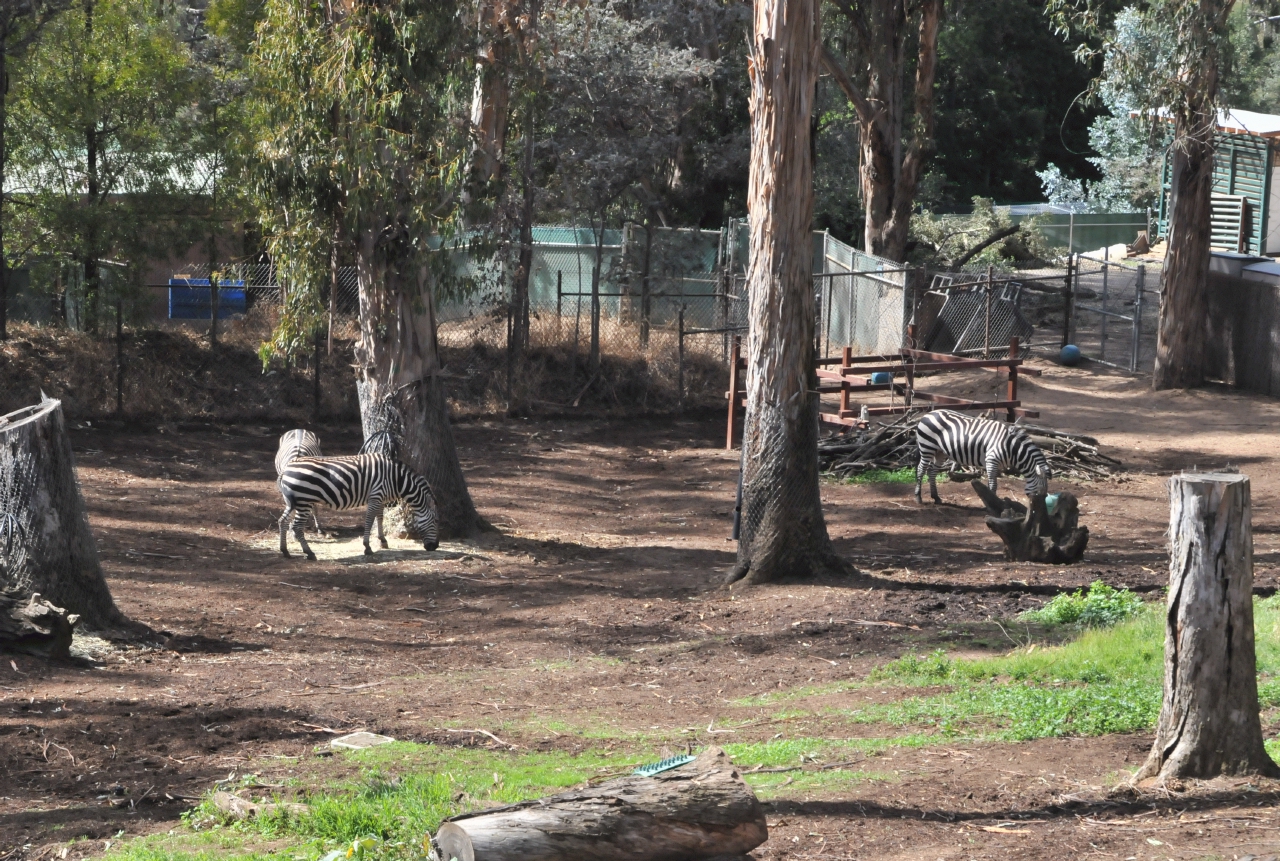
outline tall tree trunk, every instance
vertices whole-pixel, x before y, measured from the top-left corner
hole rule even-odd
[[[0,39],[0,341],[7,340],[8,294],[9,270],[6,260],[5,249],[5,170],[7,163],[6,134],[8,77],[7,72],[7,45],[5,40]]]
[[[462,201],[465,220],[481,221],[481,213],[476,211],[478,203],[484,195],[484,187],[500,176],[506,139],[510,98],[509,76],[512,50],[509,30],[511,10],[509,0],[477,0],[477,26],[480,48],[476,65],[470,118],[473,140]]]
[[[90,209],[90,213],[82,263],[84,275],[84,294],[81,321],[82,329],[95,334],[97,329],[100,282],[98,242],[98,226],[96,219],[99,194],[98,160],[99,144],[96,118],[91,118],[85,127],[87,204]],[[92,45],[94,0],[85,0],[85,46]],[[88,94],[91,104],[94,92]],[[94,86],[90,81],[89,88]]]
[[[918,6],[917,49],[910,139],[904,150],[906,39],[911,22],[906,4],[892,0],[866,0],[862,3],[836,3],[836,7],[853,21],[859,57],[869,70],[865,94],[833,55],[824,51],[823,62],[856,110],[860,132],[860,180],[865,213],[864,249],[869,253],[897,261],[904,259],[917,188],[927,159],[933,150],[934,108],[933,91],[942,0],[925,0]]]
[[[1171,202],[1172,218],[1163,272],[1163,289],[1159,318],[1158,341],[1152,385],[1157,389],[1194,387],[1203,383],[1208,327],[1208,272],[1210,257],[1210,226],[1212,214],[1213,154],[1213,123],[1211,119],[1206,130],[1179,130],[1173,152]]]
[[[526,110],[524,136],[524,149],[521,164],[522,197],[520,214],[518,262],[513,287],[513,321],[511,349],[516,356],[522,356],[529,344],[529,288],[533,258],[534,189],[532,180],[535,122],[533,108],[530,104]]]
[[[821,508],[817,462],[818,406],[814,368],[814,315],[811,226],[813,189],[809,134],[820,48],[818,0],[756,0],[750,62],[752,137],[749,185],[750,258],[747,275],[750,326],[747,379],[747,413],[743,435],[742,522],[737,563],[727,582],[763,583],[786,577],[805,577],[847,569],[831,548]]]
[[[600,360],[600,329],[601,315],[600,292],[602,273],[602,263],[605,222],[605,212],[603,207],[600,212],[600,223],[599,230],[595,232],[595,250],[591,284],[591,294],[590,317],[591,328],[590,345],[590,367],[593,372],[599,368]]]
[[[400,459],[430,482],[438,505],[442,538],[470,537],[489,527],[474,508],[457,456],[449,420],[438,349],[430,275],[425,264],[404,264],[392,258],[378,239],[385,233],[380,224],[361,231],[357,247],[361,337],[355,351],[362,414],[366,435],[380,428],[372,426],[387,405],[393,407],[402,420]]]
[[[1234,0],[1199,0],[1178,36],[1200,50],[1193,52],[1195,62],[1182,72],[1180,85],[1186,94],[1181,105],[1172,106],[1175,132],[1170,208],[1172,215],[1164,268],[1157,348],[1152,387],[1159,389],[1195,387],[1203,382],[1205,373],[1208,305],[1207,282],[1212,211],[1213,156],[1220,68],[1218,48]]]

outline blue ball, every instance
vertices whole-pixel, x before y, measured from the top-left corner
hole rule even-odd
[[[1062,348],[1060,355],[1060,359],[1063,365],[1074,366],[1082,359],[1082,353],[1076,345],[1070,344]]]

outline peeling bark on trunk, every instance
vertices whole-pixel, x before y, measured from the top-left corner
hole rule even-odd
[[[1210,778],[1222,775],[1258,774],[1280,778],[1280,770],[1264,750],[1258,703],[1252,596],[1253,575],[1249,478],[1238,474],[1209,473],[1177,475],[1170,480],[1170,578],[1166,630],[1163,702],[1152,751],[1136,778]]]
[[[38,593],[29,594],[14,590],[0,591],[0,648],[57,659],[69,657],[75,628],[80,618],[42,599]],[[3,567],[0,565],[0,579],[3,579]]]
[[[394,266],[378,239],[384,232],[379,225],[362,231],[357,251],[361,336],[355,352],[363,424],[366,437],[381,429],[380,416],[389,404],[401,418],[399,459],[430,483],[438,504],[441,538],[470,537],[489,527],[474,507],[457,456],[450,425],[438,351],[430,275],[425,265]]]
[[[1152,386],[1157,389],[1196,387],[1203,383],[1208,329],[1208,272],[1210,256],[1210,228],[1212,213],[1213,149],[1211,125],[1207,135],[1177,135],[1184,142],[1173,150],[1171,225],[1162,277],[1163,289],[1159,318],[1158,342]]]
[[[934,106],[933,95],[942,0],[925,0],[918,6],[917,51],[910,138],[904,151],[906,40],[911,23],[908,4],[889,0],[868,0],[862,3],[840,2],[834,5],[852,22],[859,55],[868,72],[865,92],[856,84],[833,55],[824,51],[823,62],[851,103],[858,117],[861,153],[860,176],[865,216],[864,249],[869,253],[897,261],[904,260],[916,190],[927,159],[933,150]]]
[[[747,413],[743,435],[742,522],[737,563],[727,582],[763,583],[787,577],[806,577],[848,569],[831,548],[821,508],[817,465],[818,401],[813,361],[815,308],[811,274],[812,167],[809,134],[820,48],[818,0],[757,0],[750,62],[752,133],[749,191],[750,257],[747,276],[750,326],[747,379]]]
[[[768,840],[765,810],[721,748],[711,747],[686,765],[650,777],[628,776],[586,789],[456,817],[444,822],[435,839],[442,858],[463,861],[696,861],[741,856]]]
[[[0,587],[26,595],[38,593],[51,603],[81,617],[85,626],[97,630],[115,629],[126,622],[114,603],[102,572],[75,473],[75,464],[59,401],[47,399],[40,404],[0,416]]]

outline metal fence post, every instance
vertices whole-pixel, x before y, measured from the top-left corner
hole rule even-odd
[[[1131,372],[1137,372],[1140,360],[1140,354],[1142,327],[1143,295],[1145,288],[1145,264],[1139,264],[1137,268],[1135,287],[1135,297],[1133,315],[1133,334],[1131,364],[1130,368]]]
[[[1078,275],[1078,256],[1071,252],[1068,258],[1067,272],[1064,283],[1064,317],[1061,347],[1065,348],[1071,341],[1071,330],[1072,326],[1074,290],[1075,279]]]
[[[1100,335],[1099,360],[1106,361],[1106,348],[1108,336],[1109,266],[1109,246],[1104,249],[1104,257],[1102,273],[1101,307],[1103,311],[1100,324]]]
[[[684,399],[684,369],[685,365],[684,352],[684,314],[685,306],[682,301],[678,311],[678,410],[683,413]]]
[[[985,319],[983,359],[990,359],[991,333],[991,313],[993,278],[993,266],[988,263],[985,293]]]

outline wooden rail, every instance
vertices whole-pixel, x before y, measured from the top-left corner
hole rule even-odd
[[[836,413],[820,413],[819,422],[846,427],[861,425],[863,408],[854,409],[849,401],[852,394],[889,391],[902,399],[901,404],[864,408],[867,416],[897,415],[911,410],[951,409],[956,410],[1004,410],[1008,421],[1013,422],[1019,417],[1038,418],[1040,412],[1023,408],[1018,397],[1019,375],[1040,376],[1040,370],[1023,367],[1018,338],[1014,337],[1010,342],[1008,358],[975,359],[908,348],[901,349],[897,355],[853,356],[851,347],[844,347],[841,356],[818,358],[815,362],[819,394],[839,394],[839,405]],[[986,370],[1006,375],[1006,397],[1000,400],[975,401],[920,389],[915,386],[917,373],[943,373],[968,370]],[[730,362],[726,450],[732,449],[740,432],[739,415],[746,407],[745,379],[746,359],[742,356],[740,335],[734,337]],[[876,373],[890,373],[891,381],[887,383],[871,383],[869,376]]]

